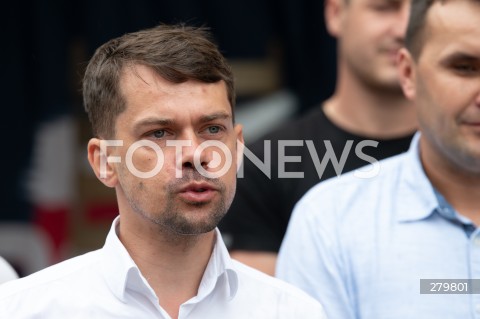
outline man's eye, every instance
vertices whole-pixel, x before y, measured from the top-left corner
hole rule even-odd
[[[208,132],[211,134],[216,134],[220,132],[220,127],[218,126],[211,126],[208,128]]]
[[[381,2],[383,3],[376,3],[371,5],[371,8],[374,10],[379,12],[396,11],[399,9],[399,4],[394,2],[385,3]]]
[[[157,130],[153,132],[152,135],[156,138],[163,138],[165,135],[165,131],[163,130]]]
[[[464,73],[470,73],[475,72],[479,69],[474,65],[470,64],[458,64],[453,66],[455,70]]]

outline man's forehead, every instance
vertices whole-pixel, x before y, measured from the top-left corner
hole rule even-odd
[[[215,90],[220,89],[223,93],[227,94],[227,87],[225,81],[220,80],[220,81],[209,83],[203,82],[193,79],[189,79],[184,81],[174,82],[170,81],[163,77],[150,66],[136,64],[126,67],[122,71],[120,81],[120,88],[123,93],[141,90],[162,92],[167,95],[174,95],[181,96],[183,91],[191,91],[194,86],[198,91]]]
[[[169,83],[153,70],[153,68],[145,65],[137,64],[129,64],[122,68],[120,76],[120,87],[124,90],[134,87],[151,86],[155,85],[158,82],[162,82]]]
[[[480,42],[477,41],[480,39],[480,21],[478,18],[480,15],[480,1],[472,0],[442,0],[440,1],[435,1],[429,9],[425,17],[424,35],[421,40],[425,43],[422,45],[438,53],[438,55],[445,58],[449,56],[452,60],[453,57],[468,56],[474,57],[480,55]]]
[[[480,28],[480,19],[478,19],[478,13],[480,13],[480,1],[472,0],[451,0],[449,1],[444,0],[440,1],[434,1],[425,18],[428,36],[429,31],[431,36],[433,31],[452,33],[458,32],[462,33],[468,31],[478,31]]]

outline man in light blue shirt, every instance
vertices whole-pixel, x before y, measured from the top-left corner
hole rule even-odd
[[[286,237],[282,245],[277,266],[277,276],[297,285],[322,302],[329,318],[360,318],[364,319],[409,318],[480,318],[480,294],[472,294],[472,285],[467,293],[458,293],[459,283],[473,284],[467,279],[480,279],[480,231],[477,227],[480,223],[480,41],[480,0],[459,0],[439,1],[413,0],[405,47],[399,52],[398,65],[402,86],[406,96],[416,103],[420,131],[414,138],[409,152],[380,162],[378,174],[373,167],[362,168],[363,175],[370,170],[374,177],[361,179],[357,171],[319,184],[309,191],[296,206]],[[421,279],[431,279],[421,285]]]

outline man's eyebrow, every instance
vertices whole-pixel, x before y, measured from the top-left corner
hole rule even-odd
[[[462,52],[456,52],[449,55],[448,55],[443,59],[439,62],[443,65],[447,65],[451,63],[458,62],[462,62],[475,63],[480,62],[480,57],[479,57],[475,55]]]
[[[154,125],[163,126],[171,126],[176,122],[172,119],[167,118],[151,117],[147,117],[136,122],[133,126],[134,129],[137,130],[143,127],[148,126],[156,126]],[[205,123],[216,120],[221,119],[229,119],[233,117],[227,112],[217,112],[202,116],[199,120],[200,123]]]
[[[175,122],[171,119],[154,117],[148,117],[141,120],[140,120],[133,125],[134,129],[138,129],[145,126],[152,126],[154,125],[165,126],[171,125]]]
[[[214,120],[223,119],[229,119],[233,117],[228,113],[224,112],[217,112],[215,113],[214,113],[202,116],[199,121],[200,123],[204,123],[209,122]]]
[[[383,4],[399,6],[403,3],[403,0],[376,0],[376,3],[383,3]]]

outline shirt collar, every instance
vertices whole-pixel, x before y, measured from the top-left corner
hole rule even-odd
[[[453,222],[463,226],[467,236],[470,236],[476,228],[473,222],[468,218],[464,216],[459,214],[453,207],[445,198],[443,195],[434,188],[435,195],[437,199],[438,203],[437,211],[440,216]]]
[[[215,228],[216,243],[210,259],[200,284],[196,299],[200,300],[209,295],[219,282],[225,282],[230,301],[235,296],[238,288],[238,277],[235,268],[224,243],[220,231]],[[221,279],[224,275],[224,280]]]
[[[126,298],[127,290],[130,289],[145,294],[151,299],[156,299],[155,293],[141,273],[139,269],[119,239],[117,234],[117,230],[120,220],[120,215],[113,222],[107,237],[103,250],[103,257],[101,265],[101,270],[107,284],[114,295],[123,302],[126,302]],[[236,271],[218,229],[215,228],[216,240],[213,252],[201,281],[197,296],[192,299],[192,302],[199,301],[209,295],[217,287],[217,282],[225,283],[229,299],[234,297],[238,288],[238,279]],[[226,280],[219,280],[224,276]]]
[[[102,262],[102,272],[107,284],[114,295],[123,302],[126,302],[125,296],[126,298],[127,283],[136,288],[140,288],[142,279],[141,273],[133,260],[119,239],[117,233],[117,229],[119,225],[120,216],[117,216],[113,222],[109,232],[107,236],[105,244],[102,250],[103,254],[104,254]]]
[[[425,219],[435,213],[444,218],[458,224],[463,225],[468,236],[473,232],[475,228],[473,222],[467,218],[459,214],[448,202],[441,193],[436,190],[426,175],[419,154],[419,145],[420,133],[418,132],[414,136],[403,167],[399,189],[400,209],[397,220],[401,222],[410,222]]]
[[[419,142],[421,133],[417,132],[413,138],[405,159],[404,164],[401,168],[400,179],[398,182],[399,187],[398,192],[400,209],[397,219],[401,222],[405,222],[421,220],[427,218],[435,211],[438,206],[438,202],[432,185],[425,173],[421,161],[419,151]]]

